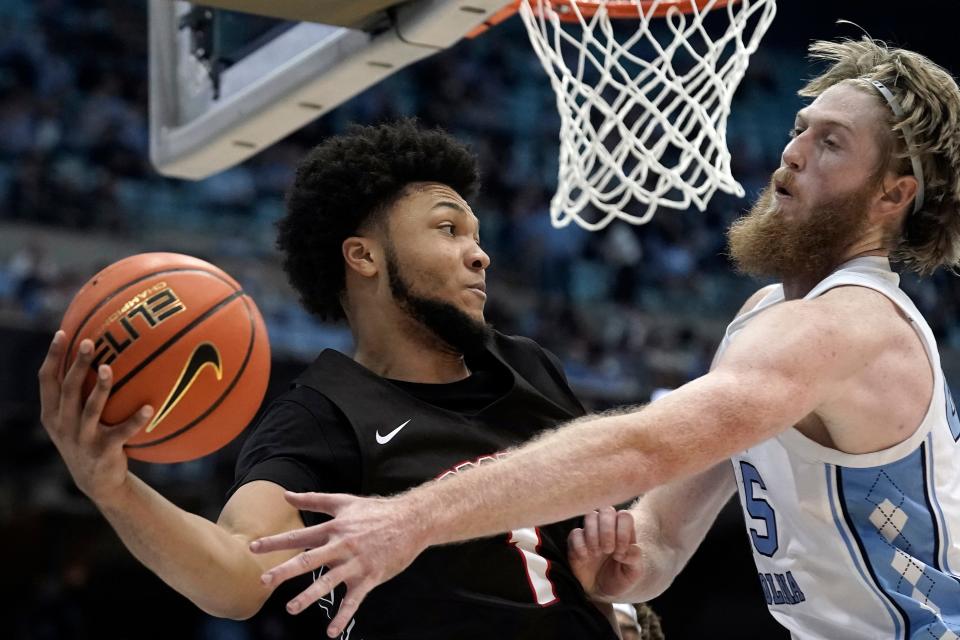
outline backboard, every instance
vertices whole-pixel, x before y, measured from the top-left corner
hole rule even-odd
[[[235,165],[406,66],[450,46],[482,24],[504,5],[504,0],[417,0],[399,3],[395,0],[298,0],[271,3],[264,0],[215,0],[200,6],[180,0],[149,0],[151,160],[158,171],[169,176],[198,180]],[[222,23],[244,18],[230,10],[265,16],[257,21],[249,42],[229,47]]]

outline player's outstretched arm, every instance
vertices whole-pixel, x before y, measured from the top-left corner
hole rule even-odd
[[[596,600],[608,602],[645,602],[658,596],[667,589],[698,547],[720,511],[735,490],[735,480],[730,463],[725,461],[702,473],[655,488],[636,501],[628,510],[618,511],[611,506],[585,515],[583,526],[571,531],[568,547],[571,567],[586,591]]]
[[[221,617],[244,618],[256,612],[272,591],[258,579],[265,568],[291,557],[293,552],[281,551],[270,558],[252,555],[247,548],[250,539],[304,526],[298,512],[283,500],[283,488],[268,482],[253,482],[240,488],[225,507],[218,524],[178,508],[131,473],[122,445],[146,424],[153,412],[147,407],[120,425],[106,426],[99,421],[111,387],[112,373],[108,366],[99,367],[97,384],[86,399],[82,397],[82,383],[93,357],[93,343],[87,339],[81,342],[76,359],[61,382],[57,372],[64,353],[65,335],[58,331],[39,372],[42,422],[79,488],[96,504],[130,551],[149,569],[208,613]]]
[[[330,582],[317,584],[290,602],[290,610],[298,611],[341,581],[349,587],[345,603],[327,631],[336,635],[369,590],[403,570],[426,546],[448,543],[561,520],[640,495],[659,485],[701,472],[795,424],[824,403],[844,393],[847,382],[883,349],[883,338],[863,329],[859,310],[829,303],[823,299],[782,303],[758,316],[738,334],[710,373],[683,386],[637,412],[578,421],[548,433],[511,452],[505,459],[427,484],[390,499],[367,499],[319,494],[287,495],[296,506],[334,515],[332,522],[254,542],[251,548],[257,552],[309,548],[307,552],[270,570],[264,577],[273,584],[323,565],[343,567]]]

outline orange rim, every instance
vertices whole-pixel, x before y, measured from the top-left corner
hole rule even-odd
[[[517,13],[519,8],[520,0],[516,0],[507,5],[495,12],[483,23],[475,27],[473,30],[466,34],[466,38],[474,38],[478,36]]]
[[[570,5],[577,5],[582,15],[586,17],[594,15],[601,6],[606,6],[608,15],[612,18],[638,18],[638,7],[647,17],[654,18],[664,17],[673,9],[685,14],[702,10],[710,4],[710,0],[662,0],[654,11],[650,13],[650,9],[654,4],[654,0],[642,0],[638,3],[627,0],[609,0],[605,2],[573,0],[550,0],[552,4],[562,19],[569,19],[576,20],[575,14],[566,18],[565,13],[573,13],[570,9]],[[729,4],[737,2],[737,0],[716,0],[711,10],[723,8]]]
[[[649,12],[655,0],[640,0],[639,5],[636,1],[624,0],[608,0],[604,2],[584,0],[549,0],[562,21],[574,22],[578,20],[576,13],[569,8],[574,4],[579,8],[581,16],[588,17],[592,16],[605,4],[609,17],[617,19],[638,18],[638,8],[651,18],[663,18],[673,9],[685,14],[692,13],[695,9],[702,10],[709,4],[711,0],[662,0],[654,12]],[[466,35],[472,39],[515,14],[523,0],[515,0],[496,12],[486,21]],[[717,0],[711,10],[723,8],[740,0]]]

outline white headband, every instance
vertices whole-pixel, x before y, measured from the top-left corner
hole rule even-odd
[[[916,147],[914,143],[911,128],[907,125],[901,122],[901,130],[906,142],[914,176],[918,183],[917,193],[914,202],[913,213],[917,212],[922,206],[924,202],[924,178],[921,164],[915,153]],[[896,117],[902,119],[903,115],[903,110],[891,91],[890,91],[880,81],[871,79],[870,81],[884,97]]]

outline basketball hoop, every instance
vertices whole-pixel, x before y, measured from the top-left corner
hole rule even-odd
[[[561,120],[558,189],[551,202],[551,222],[557,229],[574,222],[589,230],[601,229],[617,218],[637,225],[647,223],[659,208],[684,210],[694,206],[702,212],[716,190],[742,197],[745,191],[731,173],[725,130],[732,97],[761,39],[775,16],[775,0],[520,0],[516,4],[534,48],[551,80]],[[582,215],[591,206],[600,217]]]

